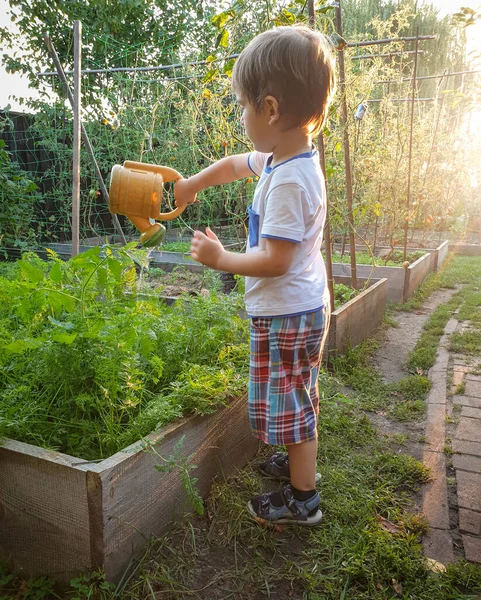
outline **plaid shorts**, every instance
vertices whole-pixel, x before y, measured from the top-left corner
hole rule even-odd
[[[257,317],[251,318],[250,331],[250,372],[248,394],[249,417],[253,434],[266,443],[274,445],[284,445],[295,444],[315,439],[319,406],[318,376],[324,343],[327,335],[329,320],[329,306],[300,316],[267,318]]]

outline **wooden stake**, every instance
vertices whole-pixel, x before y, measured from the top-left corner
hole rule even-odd
[[[343,135],[344,155],[346,186],[346,197],[348,212],[349,234],[351,277],[351,284],[353,288],[357,289],[357,274],[355,244],[355,234],[353,214],[353,199],[352,180],[349,139],[348,122],[348,115],[346,93],[345,68],[344,59],[344,50],[338,51],[341,101],[341,117],[343,125]],[[339,0],[336,9],[336,27],[338,35],[342,38],[341,0]]]
[[[324,231],[325,260],[327,283],[330,300],[330,307],[331,313],[334,309],[334,304],[335,300],[332,267],[332,252],[331,237],[329,217],[329,202],[325,160],[325,149],[323,133],[321,132],[318,137],[318,149],[321,168],[324,176],[325,184],[326,217]],[[312,29],[315,29],[315,11],[314,0],[309,0],[308,6],[309,12],[309,24]]]
[[[62,67],[54,46],[48,33],[44,33],[44,41],[57,70],[57,73],[63,85],[66,94],[73,109],[74,105],[74,98],[67,81],[65,73]],[[82,139],[93,164],[99,186],[107,205],[109,204],[109,195],[97,162],[87,132],[82,122],[81,127]],[[117,215],[113,213],[112,217],[114,225],[124,244],[128,243],[127,242],[119,221]]]
[[[419,30],[419,27],[417,27],[416,34],[416,39],[414,65],[412,83],[411,112],[410,121],[409,153],[408,160],[408,178],[406,200],[406,211],[404,225],[404,245],[403,260],[406,261],[407,251],[407,241],[409,224],[408,220],[410,207],[411,183],[412,155],[413,138],[414,118],[414,112],[416,89],[417,66],[418,62]]]
[[[82,32],[82,26],[80,21],[74,21],[74,66],[73,117],[73,174],[72,197],[72,256],[76,256],[79,251],[80,206],[80,165],[81,119],[81,58],[82,42],[81,38]]]

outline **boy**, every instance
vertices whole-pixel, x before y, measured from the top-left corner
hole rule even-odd
[[[324,263],[320,252],[325,215],[325,195],[324,180],[312,139],[322,128],[334,88],[334,67],[326,38],[306,27],[279,27],[255,37],[237,59],[233,72],[233,90],[243,110],[242,125],[255,148],[254,152],[224,158],[192,177],[178,181],[175,185],[176,206],[194,202],[198,192],[210,186],[228,183],[254,174],[260,177],[249,213],[249,232],[246,254],[227,252],[209,227],[205,233],[196,230],[192,239],[191,252],[194,259],[211,268],[246,276],[245,308],[251,320],[251,350],[249,388],[249,416],[254,435],[269,444],[287,446],[287,455],[277,453],[260,468],[266,475],[291,481],[279,491],[251,498],[247,509],[255,517],[274,523],[296,523],[300,525],[316,525],[322,518],[316,489],[317,419],[319,398],[317,378],[329,317],[329,304]]]

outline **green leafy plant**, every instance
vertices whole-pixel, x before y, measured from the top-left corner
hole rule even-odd
[[[171,252],[176,252],[185,254],[190,253],[190,242],[185,242],[180,241],[174,242],[163,243],[160,250]]]
[[[111,597],[115,589],[115,585],[112,583],[105,580],[105,573],[101,570],[88,573],[80,577],[70,580],[70,584],[72,595],[69,595],[70,600],[77,600],[106,599]]]
[[[33,206],[38,200],[37,186],[20,167],[17,163],[12,161],[10,155],[5,149],[6,143],[0,138],[0,252],[7,256],[7,248],[20,250],[36,247],[34,224],[32,218]]]
[[[33,254],[27,254],[17,263],[14,277],[0,279],[0,436],[9,437],[91,459],[108,456],[179,416],[192,413],[207,414],[226,403],[232,395],[240,393],[247,381],[248,361],[247,323],[237,315],[243,301],[236,293],[226,297],[212,293],[206,296],[186,297],[172,306],[163,305],[154,294],[137,295],[137,269],[145,268],[145,252],[137,251],[133,245],[121,249],[108,246],[92,249],[64,263],[52,252],[48,261],[43,261]]]
[[[151,442],[143,442],[144,449],[151,454],[162,461],[161,464],[156,464],[155,469],[160,472],[165,472],[169,473],[175,470],[179,473],[180,479],[186,492],[188,499],[196,513],[200,515],[204,515],[204,504],[196,486],[198,478],[192,477],[191,471],[196,469],[198,466],[189,463],[191,456],[187,457],[183,456],[181,452],[185,441],[185,435],[183,435],[176,444],[174,448],[174,453],[168,457],[161,456]]]
[[[336,309],[346,303],[358,295],[361,292],[344,284],[334,284],[335,306]]]

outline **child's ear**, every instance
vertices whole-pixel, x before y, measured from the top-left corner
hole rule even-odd
[[[265,108],[269,117],[268,125],[274,125],[279,119],[280,117],[279,104],[275,97],[267,95],[264,100]]]

